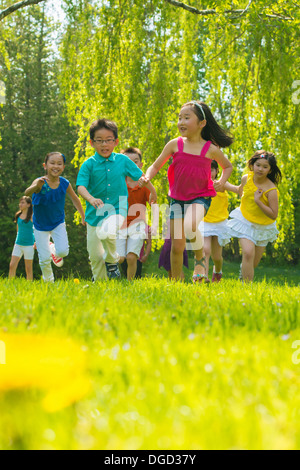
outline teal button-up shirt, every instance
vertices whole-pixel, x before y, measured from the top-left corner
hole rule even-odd
[[[104,218],[114,213],[121,214],[125,217],[127,216],[128,202],[128,192],[125,178],[128,176],[136,181],[141,177],[143,173],[131,159],[124,154],[112,153],[107,159],[96,153],[84,162],[80,168],[75,186],[84,186],[94,198],[99,198],[104,202],[105,207],[96,210],[89,202],[86,202],[85,221],[92,226],[98,226],[102,222]]]

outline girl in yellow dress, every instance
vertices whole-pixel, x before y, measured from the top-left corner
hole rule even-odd
[[[239,187],[227,183],[227,189],[235,191],[237,189],[242,198],[240,207],[230,213],[231,220],[229,220],[228,225],[230,236],[239,238],[242,251],[242,258],[241,273],[243,281],[252,281],[254,276],[254,270],[258,265],[268,242],[272,242],[277,239],[278,232],[275,221],[278,215],[278,197],[279,193],[277,186],[281,179],[281,172],[277,165],[276,159],[273,153],[262,150],[256,152],[248,162],[249,173],[243,176]]]
[[[209,274],[209,260],[211,255],[214,264],[212,278],[212,282],[220,282],[222,275],[222,271],[223,259],[222,254],[223,246],[230,242],[230,236],[227,229],[228,215],[228,194],[226,190],[218,193],[212,200],[209,210],[202,221],[199,225],[199,229],[204,238],[204,251],[206,270],[206,282],[209,282],[208,276]],[[211,161],[211,178],[213,181],[217,178],[219,170],[218,163],[214,160]],[[225,182],[225,188],[229,183]]]

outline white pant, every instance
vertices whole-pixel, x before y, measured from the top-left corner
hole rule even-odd
[[[51,231],[40,231],[34,228],[34,232],[36,244],[37,249],[39,258],[39,262],[42,272],[43,280],[47,282],[54,282],[54,277],[51,264],[51,253],[49,244],[50,240],[50,235],[54,243],[56,255],[58,258],[62,258],[68,255],[69,251],[68,239],[66,229],[65,222],[56,227]]]
[[[116,247],[118,254],[122,257],[126,257],[128,253],[135,253],[139,258],[144,241],[146,237],[146,225],[144,221],[140,221],[135,224],[132,223],[128,228],[120,229],[118,235],[116,242]]]
[[[123,223],[125,219],[122,215],[113,215],[104,220],[101,226],[97,227],[92,226],[87,223],[87,248],[91,264],[92,273],[95,281],[102,278],[102,279],[107,277],[106,272],[105,261],[109,263],[117,263],[119,259],[119,255],[116,251],[116,239],[118,230]]]

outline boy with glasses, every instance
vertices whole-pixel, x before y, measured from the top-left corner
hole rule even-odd
[[[127,215],[127,208],[128,192],[126,182],[127,175],[136,182],[144,174],[131,159],[122,154],[114,152],[115,147],[119,144],[117,124],[112,121],[105,119],[98,119],[91,124],[90,131],[90,144],[95,150],[95,154],[84,162],[80,168],[76,183],[79,193],[86,201],[85,219],[87,226],[87,246],[94,280],[108,277],[109,279],[120,278],[120,272],[118,266],[119,255],[116,251],[116,235]],[[149,183],[150,194],[150,202],[156,202],[156,193],[153,186]]]

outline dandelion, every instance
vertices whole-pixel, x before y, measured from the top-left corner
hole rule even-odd
[[[5,344],[6,350],[6,364],[0,367],[0,393],[16,389],[41,389],[46,391],[42,404],[45,410],[49,412],[54,412],[66,407],[82,398],[89,390],[90,383],[85,373],[85,353],[80,346],[68,339],[55,338],[36,335],[18,335],[2,334],[1,338]]]

